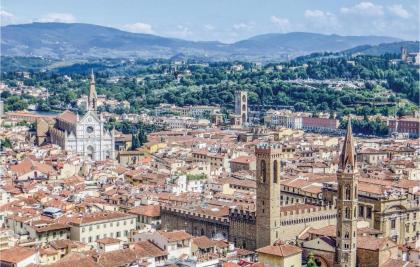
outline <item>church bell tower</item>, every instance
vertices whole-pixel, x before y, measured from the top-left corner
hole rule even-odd
[[[88,99],[88,111],[96,111],[97,109],[97,96],[95,84],[95,79],[94,74],[92,69],[90,81],[90,87]]]
[[[349,119],[347,130],[340,158],[339,166],[337,174],[338,189],[337,192],[337,230],[336,234],[337,238],[336,243],[335,266],[346,267],[356,267],[357,235],[357,218],[358,196],[358,173],[356,163],[356,158],[353,138],[352,133],[351,120]]]
[[[280,222],[280,162],[282,150],[280,144],[261,143],[255,149],[255,153],[257,160],[257,168],[256,173],[257,189],[256,210],[257,248],[259,248],[270,245],[280,238],[279,234]]]

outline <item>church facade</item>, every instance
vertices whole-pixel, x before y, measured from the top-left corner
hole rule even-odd
[[[79,115],[67,110],[60,114],[56,119],[56,123],[49,128],[51,143],[60,145],[65,150],[81,155],[83,155],[93,160],[98,160],[115,159],[115,143],[113,130],[110,131],[105,129],[104,124],[105,122],[101,115],[97,113],[96,109],[97,105],[97,95],[95,85],[94,73],[92,71],[90,83],[90,90],[88,100],[88,112],[80,118]]]

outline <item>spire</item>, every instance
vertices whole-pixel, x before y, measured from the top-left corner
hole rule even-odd
[[[97,96],[95,84],[95,79],[93,71],[93,69],[92,68],[91,73],[90,88],[89,92],[88,103],[88,110],[96,110],[97,106]]]
[[[342,151],[340,156],[339,169],[344,170],[348,164],[351,166],[354,171],[356,166],[355,158],[355,154],[354,143],[352,133],[351,118],[348,119],[348,120],[346,136],[345,137],[343,146]]]
[[[92,67],[91,72],[91,84],[92,82],[95,83],[95,79],[93,69]]]

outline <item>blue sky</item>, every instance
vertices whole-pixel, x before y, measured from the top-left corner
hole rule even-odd
[[[172,0],[19,0],[2,0],[0,13],[1,25],[51,21],[60,22],[75,22],[90,23],[113,27],[134,32],[148,33],[191,40],[217,40],[225,42],[232,42],[263,33],[302,31],[346,35],[384,35],[397,37],[408,40],[419,40],[419,0],[384,0],[380,1],[326,0]]]

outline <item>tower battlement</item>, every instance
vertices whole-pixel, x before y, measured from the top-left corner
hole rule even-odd
[[[261,143],[255,146],[255,154],[274,154],[281,153],[282,151],[282,145],[278,143]]]
[[[300,223],[300,221],[294,221],[301,219],[309,219],[318,218],[315,220],[322,220],[328,218],[335,218],[337,211],[335,207],[331,206],[304,207],[300,205],[296,205],[295,207],[288,207],[286,211],[279,210],[280,218],[281,223],[293,222],[295,224]],[[256,211],[239,207],[229,208],[229,218],[236,220],[245,220],[249,222],[252,222],[256,220]]]
[[[229,219],[225,217],[220,217],[203,213],[202,212],[187,210],[182,209],[173,207],[166,206],[162,206],[161,209],[166,212],[178,214],[186,216],[190,216],[194,217],[198,219],[207,220],[228,224],[229,223]]]

